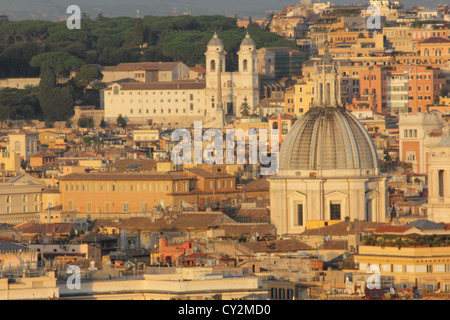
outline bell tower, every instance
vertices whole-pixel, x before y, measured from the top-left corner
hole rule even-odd
[[[339,67],[330,55],[328,51],[328,42],[326,41],[324,45],[325,49],[325,53],[320,61],[314,63],[314,70],[312,74],[315,89],[314,92],[314,99],[313,106],[330,107],[336,107],[341,106],[340,90]]]
[[[215,32],[213,37],[209,42],[207,46],[207,51],[205,52],[206,60],[206,68],[207,88],[215,88],[217,84],[217,78],[218,74],[225,71],[225,57],[226,53],[224,50],[224,46],[222,42]]]

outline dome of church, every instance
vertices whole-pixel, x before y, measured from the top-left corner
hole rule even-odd
[[[374,145],[368,133],[360,122],[349,112],[343,108],[338,107],[323,107],[317,106],[312,108],[295,123],[283,143],[280,153],[279,170],[324,170],[357,169],[378,169],[378,159]]]
[[[219,37],[218,37],[216,33],[215,33],[213,37],[210,41],[209,40],[208,46],[218,46],[222,47],[224,46],[223,43]]]

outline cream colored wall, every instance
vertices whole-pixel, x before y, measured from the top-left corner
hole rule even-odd
[[[119,90],[119,95],[114,95],[112,88],[111,90],[105,90],[104,102],[105,106],[105,120],[115,122],[120,113],[128,121],[140,123],[146,123],[150,119],[155,123],[165,122],[166,123],[170,122],[174,124],[177,122],[183,122],[183,117],[196,118],[202,119],[205,114],[205,91],[200,89],[184,90]],[[193,105],[193,110],[189,110],[191,102]],[[193,94],[193,100],[190,100],[190,94]]]
[[[278,235],[287,234],[298,234],[306,230],[306,221],[319,221],[330,220],[330,204],[335,201],[341,203],[341,222],[347,217],[352,221],[357,218],[360,221],[366,221],[366,196],[372,196],[371,207],[371,221],[376,222],[384,222],[387,210],[386,203],[386,182],[385,178],[375,178],[371,179],[362,177],[358,178],[334,179],[331,177],[323,180],[319,179],[290,179],[276,178],[270,179],[271,221],[276,227]],[[297,204],[303,204],[303,225],[297,225]],[[341,172],[344,178],[345,174]]]
[[[184,278],[182,274],[161,274],[157,275],[145,274],[143,280],[133,280],[101,281],[97,281],[86,283],[81,282],[81,289],[77,290],[69,290],[65,284],[58,285],[61,297],[76,294],[80,295],[91,294],[101,295],[104,294],[111,294],[111,292],[127,292],[144,291],[146,296],[155,299],[169,300],[172,297],[187,294],[191,296],[210,297],[217,293],[222,293],[222,298],[239,298],[253,292],[261,292],[258,278],[253,277],[226,278],[210,280],[200,280],[200,277],[189,281],[179,281]]]
[[[8,183],[2,183],[0,186],[0,215],[9,214],[32,213],[39,212],[41,207],[41,185],[15,185]],[[24,207],[26,207],[27,211],[24,211]],[[9,196],[9,203],[7,202]]]
[[[29,278],[21,278],[19,283],[8,283],[8,278],[0,278],[0,300],[32,300],[36,299],[42,300],[55,299],[59,298],[59,289],[56,285],[56,279],[53,274],[48,276],[43,277]]]
[[[28,86],[32,86],[36,87],[39,86],[40,80],[40,78],[7,78],[5,79],[0,79],[0,88],[9,88],[24,89]]]
[[[5,152],[0,152],[0,172],[8,172],[17,174],[21,171],[19,154],[15,152],[9,152],[11,153]],[[4,169],[2,168],[4,165]]]

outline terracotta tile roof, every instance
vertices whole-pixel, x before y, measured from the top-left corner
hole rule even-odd
[[[219,228],[225,230],[225,236],[238,237],[245,234],[256,235],[257,232],[259,236],[271,234],[269,235],[275,235],[275,227],[267,223],[223,223]]]
[[[186,230],[189,228],[207,229],[213,227],[218,227],[225,223],[233,223],[235,221],[223,213],[170,213],[166,214],[162,217],[154,222],[149,219],[143,218],[132,218],[121,221],[117,226],[121,228],[139,230]]]
[[[401,226],[395,226],[387,225],[376,229],[374,232],[375,234],[392,233],[403,233],[411,229],[413,229],[413,227]]]
[[[322,228],[312,229],[307,230],[302,233],[301,232],[301,236],[312,235],[321,235],[326,236],[324,235],[337,236],[345,236],[350,234],[354,234],[364,232],[369,233],[367,232],[372,232],[378,228],[388,224],[384,223],[372,222],[341,222],[336,224]]]
[[[280,253],[289,252],[293,252],[305,250],[313,250],[314,248],[304,243],[297,240],[285,240],[263,241],[247,242],[239,243],[239,245],[244,247],[254,253],[263,252],[275,252]]]
[[[270,210],[267,208],[243,208],[238,211],[236,215],[236,218],[245,218],[251,221],[266,219],[270,218]]]
[[[114,227],[118,226],[119,222],[117,221],[118,222],[108,219],[96,219],[95,221],[94,219],[92,226],[91,224],[90,230],[95,231],[96,231],[100,228],[107,227]]]
[[[157,166],[157,161],[153,159],[123,159],[125,160],[120,160],[116,162],[109,167],[111,169],[115,169],[121,171],[150,171],[154,170]]]
[[[442,37],[431,37],[429,38],[424,40],[420,42],[420,44],[435,43],[450,43],[450,40]]]
[[[199,73],[204,74],[206,74],[206,68],[204,67],[200,67],[196,66],[196,67],[189,68],[189,70]]]
[[[8,242],[1,242],[0,245],[0,252],[15,252],[21,250],[26,251],[30,251],[30,248],[16,243]]]
[[[320,249],[325,250],[348,250],[348,240],[331,240],[326,242],[320,246]]]
[[[24,234],[31,233],[31,234],[40,233],[52,233],[56,234],[60,233],[62,234],[71,233],[71,232],[73,228],[73,224],[71,223],[56,223],[44,224],[46,223],[40,224],[35,223],[31,222],[33,223],[20,225],[14,227],[14,230],[20,231]]]
[[[258,191],[260,190],[265,191],[269,191],[270,187],[270,184],[267,178],[262,178],[248,183],[243,186],[241,190],[244,191]]]
[[[175,172],[168,173],[157,173],[153,174],[139,173],[75,173],[64,176],[60,178],[60,181],[159,181],[188,180],[191,178],[183,176],[181,173]]]
[[[187,168],[183,170],[187,172],[201,177],[204,178],[210,179],[219,178],[234,178],[234,176],[229,174],[226,172],[212,172],[202,168]]]
[[[31,156],[33,158],[39,158],[52,157],[56,157],[55,153],[52,153],[54,152],[47,150],[43,150],[45,151],[42,151]]]

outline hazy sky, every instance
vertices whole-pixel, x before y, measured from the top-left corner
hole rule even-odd
[[[67,15],[66,8],[70,5],[78,5],[83,12],[87,12],[94,17],[100,12],[107,16],[135,16],[138,8],[140,11],[140,16],[151,15],[171,15],[175,7],[179,15],[188,8],[192,15],[212,14],[231,15],[237,14],[241,16],[263,17],[267,16],[268,11],[278,11],[289,5],[297,4],[297,0],[179,0],[0,0],[0,13],[5,14],[9,14],[13,20],[20,19],[43,18],[53,20]],[[434,7],[441,3],[448,3],[448,0],[403,0],[402,3],[409,7],[416,5],[425,5],[429,7]],[[338,4],[351,4],[353,3],[364,4],[368,3],[368,0],[336,0],[330,2]]]

